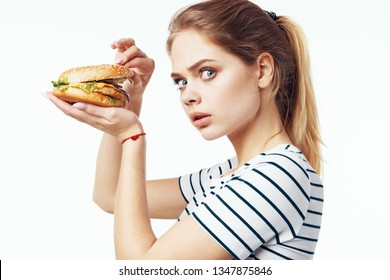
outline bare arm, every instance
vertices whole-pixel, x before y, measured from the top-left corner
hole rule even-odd
[[[121,157],[122,152],[122,148],[120,144],[116,138],[108,134],[104,134],[101,141],[100,147],[98,152],[96,164],[95,181],[93,193],[93,199],[96,204],[103,210],[109,213],[113,213],[114,211],[116,188],[118,180]]]
[[[93,193],[93,199],[96,204],[105,211],[112,214],[114,211],[114,203],[116,191],[116,187],[118,182],[119,171],[121,159],[122,149],[121,143],[116,139],[118,138],[104,132],[100,145],[97,157],[95,176],[95,181]],[[132,95],[131,99],[128,105],[128,109],[133,112],[138,116],[140,115],[142,104],[142,92],[137,95],[139,96]]]
[[[119,175],[119,170],[121,162],[122,146],[117,139],[109,134],[104,133],[97,156],[95,182],[93,194],[93,199],[105,212],[114,213],[114,208],[116,191]],[[127,109],[139,117],[142,105],[143,94],[154,69],[154,64],[153,60],[147,57],[140,49],[136,47],[134,40],[130,38],[123,38],[112,43],[111,47],[117,50],[115,58],[115,62],[131,69],[134,73],[132,77],[133,83],[125,82],[124,89],[130,94],[130,101],[128,104]],[[181,195],[178,187],[177,178],[147,182],[148,197],[150,208],[150,213],[153,218],[177,218],[178,214],[185,206],[184,200]]]
[[[146,141],[144,137],[135,141],[129,141],[124,144],[117,192],[116,194],[114,228],[115,246],[115,250],[117,259],[230,259],[233,257],[226,251],[208,234],[203,230],[191,216],[189,216],[177,223],[161,237],[157,240],[150,223],[150,218],[145,180]]]
[[[96,166],[95,183],[93,193],[93,199],[98,206],[108,213],[114,213],[116,191],[119,177],[119,171],[121,163],[122,146],[116,138],[108,134],[104,134],[102,140],[100,148],[98,153]],[[149,208],[150,218],[176,219],[184,208],[186,203],[179,190],[178,178],[170,178],[168,179],[147,181],[146,185],[147,193],[147,197]]]

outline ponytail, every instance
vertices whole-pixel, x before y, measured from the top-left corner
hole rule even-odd
[[[317,114],[316,103],[310,73],[310,59],[307,46],[306,39],[302,30],[299,26],[287,17],[283,16],[278,16],[276,22],[281,30],[285,35],[290,45],[291,50],[296,66],[296,80],[294,88],[294,93],[295,99],[292,105],[290,124],[288,124],[290,137],[296,146],[301,150],[315,170],[319,173],[321,172],[322,156],[321,157],[320,144],[322,143],[319,131],[318,112]]]

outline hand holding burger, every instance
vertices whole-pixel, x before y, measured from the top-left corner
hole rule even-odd
[[[142,125],[138,118],[141,109],[143,94],[154,70],[154,60],[150,58],[136,46],[133,39],[129,38],[125,38],[114,41],[111,47],[117,50],[115,60],[115,64],[107,64],[78,67],[67,70],[60,75],[57,81],[52,82],[54,87],[51,92],[47,92],[43,95],[50,100],[62,111],[68,116],[102,131],[116,138],[121,141],[127,137],[142,132]]]

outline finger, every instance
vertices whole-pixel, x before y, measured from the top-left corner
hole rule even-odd
[[[87,114],[84,116],[84,122],[104,132],[108,133],[112,135],[117,135],[121,131],[128,128],[130,124],[134,122],[137,118],[135,114],[124,108],[118,107],[104,107],[91,104],[83,103],[75,103],[72,107],[81,108],[79,112]]]
[[[115,58],[115,63],[123,66],[127,63],[133,59],[137,57],[146,57],[145,53],[143,53],[140,49],[133,45],[124,51],[122,52],[117,51]]]
[[[85,113],[69,104],[69,103],[62,100],[53,95],[51,92],[46,92],[45,95],[50,101],[66,115],[71,117],[79,121],[84,122],[85,122]]]
[[[80,102],[79,102],[72,104],[72,107],[77,109],[86,113],[90,116],[94,118],[99,119],[103,121],[108,121],[109,123],[115,113],[113,107],[109,107],[97,106],[97,105]]]
[[[121,65],[131,69],[132,70],[139,75],[142,75],[152,73],[154,69],[154,62],[152,59],[145,57],[136,57],[127,62],[123,62]]]
[[[123,65],[127,64],[128,63],[132,60],[136,58],[145,58],[146,56],[147,55],[143,52],[137,47],[133,45],[134,46],[129,47],[125,52],[121,53],[117,53],[115,62],[118,64]]]
[[[58,98],[51,93],[53,92],[48,91],[46,92],[45,93],[45,97],[46,97],[60,109],[60,110],[65,111],[71,110],[71,108],[72,106],[68,103]]]
[[[72,105],[67,102],[60,99],[55,96],[50,92],[46,92],[45,95],[61,110],[66,114],[81,121],[88,122],[92,119],[97,118],[99,119],[110,120],[115,113],[113,107],[107,107],[99,106],[92,104],[81,102],[77,102]]]
[[[110,124],[112,120],[109,120],[110,116],[105,110],[109,111],[110,108],[98,106],[96,105],[78,102],[72,105],[75,111],[70,110],[71,114],[70,116],[93,127],[102,131],[106,132],[105,130],[106,126]]]
[[[120,39],[115,41],[111,44],[111,48],[113,49],[117,49],[119,53],[120,52],[124,52],[125,51],[132,46],[136,44],[135,43],[134,39],[130,38],[122,38]]]
[[[83,103],[76,103],[72,105],[60,99],[55,96],[50,92],[46,92],[45,94],[54,104],[57,107],[66,115],[71,117],[81,122],[88,123],[88,124],[93,123],[98,123],[97,119],[102,119],[102,117],[97,113],[95,113],[95,115],[88,113],[90,112],[94,112],[94,110],[90,108],[87,110],[88,107],[92,107],[95,105]]]

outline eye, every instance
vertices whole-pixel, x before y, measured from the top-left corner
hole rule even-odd
[[[187,80],[183,79],[176,79],[175,81],[174,79],[174,84],[179,88],[177,89],[181,89],[183,88],[188,84]]]
[[[215,71],[211,69],[202,69],[201,72],[201,78],[205,80],[208,80],[214,78],[215,74],[216,76],[216,71]]]

